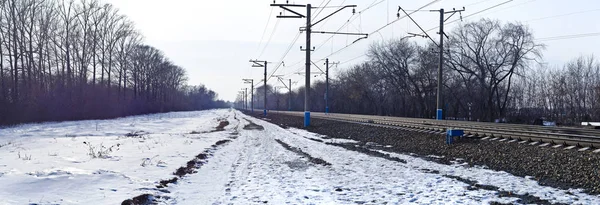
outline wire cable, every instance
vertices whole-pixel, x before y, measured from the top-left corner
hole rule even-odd
[[[260,59],[264,53],[266,49],[269,45],[276,30],[279,23],[279,20],[281,19],[278,18],[275,24],[273,31],[271,33],[269,38],[267,42],[263,48],[260,54],[259,55],[258,59]]]
[[[338,64],[337,64],[338,66],[341,65],[351,62],[362,57],[366,56],[366,54],[363,54],[358,56],[345,61]]]
[[[319,27],[318,30],[322,30],[320,29],[332,18],[326,18],[328,19],[324,19],[326,20],[322,22]],[[343,6],[346,1],[347,0],[345,0],[338,6],[336,6],[340,8],[343,7]]]
[[[318,14],[321,14],[323,10],[325,10],[328,5],[331,1],[332,0],[328,0],[326,4],[324,4],[326,5],[322,7],[320,6],[322,5],[324,1],[318,6],[322,8],[320,9],[322,10],[320,10],[314,15],[312,15],[314,16],[310,18],[315,19],[320,15]]]
[[[288,54],[298,40],[300,36],[301,32],[298,32],[294,39],[286,51],[281,58],[280,57],[279,63],[275,69],[270,73],[268,79],[267,77],[267,81],[271,79],[272,77],[283,64],[283,60]]]
[[[347,26],[352,22],[358,18],[358,15],[353,15],[341,26],[335,31],[338,32]],[[380,0],[377,2],[378,0],[374,0],[369,6],[362,10],[358,12],[360,14],[378,5],[387,0]],[[318,46],[316,47],[315,51],[319,50],[322,47],[332,39],[335,35],[331,35],[329,38],[324,41]]]
[[[549,37],[539,38],[535,40],[542,41],[547,41],[562,40],[569,39],[582,38],[587,37],[600,36],[600,32],[595,32],[597,33],[590,33],[576,34],[559,36]]]
[[[359,41],[356,41],[352,43],[347,45],[344,47],[332,53],[319,61],[319,62],[336,54],[346,49],[352,45],[356,44]],[[397,19],[389,23],[370,33],[369,36],[380,31],[381,30],[394,23],[397,22],[407,16],[403,16],[403,17]],[[441,1],[439,0],[434,0],[428,3],[416,10],[413,10],[409,15],[419,11],[426,7],[431,5],[435,3]]]
[[[556,15],[544,17],[533,19],[525,21],[525,22],[529,22],[543,20],[548,19],[561,17],[573,15],[578,14],[586,13],[596,11],[600,11],[600,9],[594,9],[592,10],[587,10],[574,12],[563,14]]]
[[[466,19],[467,18],[471,17],[478,14],[489,10],[495,8],[513,1],[514,0],[508,0],[503,2],[492,6],[476,12],[469,15],[463,17],[462,19]],[[452,21],[451,21],[447,23],[444,23],[444,25],[448,25],[461,20],[461,19],[457,19]],[[440,27],[438,26],[435,27],[427,30],[425,31],[428,32],[436,29]],[[421,33],[419,34],[423,34],[425,33]]]
[[[270,13],[268,17],[268,19],[262,34],[261,37],[261,41],[260,39],[259,46],[257,48],[257,52],[262,46],[262,44],[267,30],[268,26],[270,23],[271,18],[274,8],[275,7],[271,7],[271,9]]]

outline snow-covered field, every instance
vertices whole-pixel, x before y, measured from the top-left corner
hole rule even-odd
[[[206,148],[227,137],[226,133],[217,132],[202,134],[189,134],[193,132],[205,132],[213,130],[217,124],[217,118],[224,116],[234,117],[227,114],[229,110],[213,110],[209,111],[172,113],[129,117],[110,120],[95,120],[71,122],[29,124],[0,130],[0,154],[0,204],[25,204],[29,203],[46,204],[117,204],[124,200],[146,192],[145,188],[153,188],[158,180],[171,178],[174,171]],[[92,147],[96,157],[90,156]],[[137,132],[138,136],[125,136]]]
[[[161,197],[160,204],[384,204],[485,204],[493,201],[513,204],[517,198],[499,196],[497,191],[485,189],[473,189],[465,180],[498,187],[502,191],[523,195],[527,194],[552,202],[583,204],[595,204],[600,201],[600,197],[585,194],[578,190],[563,190],[538,185],[534,180],[478,167],[467,167],[460,164],[443,165],[412,156],[393,153],[384,153],[395,160],[372,156],[333,145],[343,143],[357,143],[351,140],[327,139],[323,136],[292,128],[287,129],[229,110],[212,110],[208,111],[172,113],[130,117],[111,120],[101,120],[24,125],[0,130],[0,204],[118,204],[124,200],[146,193]],[[159,181],[172,178],[175,170],[219,141],[225,139],[232,141],[216,148],[205,164],[199,168],[195,174],[186,175],[175,184],[161,190],[155,188]],[[101,148],[101,143],[106,149],[114,145],[113,150],[96,157],[90,156],[90,146],[96,149]],[[218,124],[219,118],[226,118],[230,123],[222,132],[211,132]],[[243,128],[251,122],[261,125],[265,130]],[[324,160],[328,165],[314,163],[306,155]],[[284,148],[283,144],[289,145],[294,151]],[[125,136],[137,132],[140,136]]]

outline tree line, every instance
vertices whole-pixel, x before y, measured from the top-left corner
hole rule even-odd
[[[542,52],[546,46],[536,41],[528,26],[520,23],[503,23],[497,20],[483,19],[463,24],[448,33],[448,43],[444,45],[443,94],[444,119],[483,121],[506,121],[518,123],[532,123],[541,119],[554,121],[565,124],[577,124],[581,121],[600,121],[600,63],[592,56],[580,56],[561,66],[553,66],[543,62]],[[331,112],[381,115],[426,118],[434,118],[436,109],[437,77],[439,62],[439,47],[433,43],[421,45],[407,38],[402,38],[372,44],[367,51],[367,60],[344,69],[330,80],[329,99]],[[324,112],[325,107],[325,82],[320,80],[311,84],[311,110]],[[270,86],[269,108],[287,110],[288,92],[275,92]],[[304,86],[293,91],[291,95],[292,110],[300,111],[304,109]],[[275,103],[279,99],[280,104]]]
[[[133,22],[111,5],[101,3],[97,0],[0,0],[0,124],[8,124],[57,120],[72,120],[106,118],[148,113],[210,108],[226,106],[225,102],[216,101],[217,94],[203,86],[186,86],[186,71],[172,62],[158,49],[144,44],[142,34],[135,29]]]

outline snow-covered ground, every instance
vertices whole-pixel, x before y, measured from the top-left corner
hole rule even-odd
[[[513,204],[518,198],[500,197],[497,191],[482,189],[473,189],[465,180],[498,187],[502,191],[523,195],[527,194],[553,202],[584,204],[594,204],[600,202],[600,197],[585,194],[578,190],[563,190],[538,185],[534,180],[478,167],[466,167],[460,164],[443,165],[412,156],[374,150],[397,160],[385,159],[346,149],[332,144],[347,143],[358,143],[352,140],[330,139],[323,136],[294,128],[284,129],[276,125],[229,110],[213,110],[209,111],[159,114],[108,120],[34,124],[26,125],[0,130],[0,204],[117,204],[124,200],[145,193],[161,196],[159,203],[171,204],[384,204],[485,204],[493,201]],[[205,164],[199,168],[197,173],[187,175],[162,191],[155,189],[158,181],[172,178],[174,171],[218,141],[228,138],[231,142],[215,148]],[[89,145],[96,148],[101,144],[107,147],[119,144],[118,149],[96,158],[89,156]],[[218,118],[226,118],[230,123],[222,132],[210,132],[218,123]],[[243,128],[251,122],[261,125],[265,130]],[[316,164],[308,158],[319,158],[332,165]],[[142,133],[141,137],[128,137],[124,135],[135,132]],[[201,134],[189,134],[194,131]]]
[[[223,117],[234,118],[227,110],[208,110],[210,111],[168,113],[121,118],[112,120],[95,120],[53,123],[29,124],[0,130],[0,193],[0,204],[25,204],[29,203],[46,204],[118,204],[122,201],[148,191],[144,189],[155,187],[157,181],[172,178],[172,173],[196,155],[212,145],[217,141],[229,137],[226,133],[218,132],[199,134],[189,134],[193,132],[207,132],[213,130],[218,124],[217,119]],[[96,158],[90,156],[91,148],[95,149]],[[125,136],[137,132],[138,136]]]

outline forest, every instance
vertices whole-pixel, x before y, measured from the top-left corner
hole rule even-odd
[[[188,86],[186,73],[184,69],[168,59],[160,50],[144,43],[143,35],[135,28],[134,23],[110,4],[103,4],[96,0],[0,0],[0,125],[31,122],[111,118],[139,114],[174,111],[205,109],[228,106],[225,102],[216,100],[217,94],[203,86]]]
[[[544,62],[543,52],[546,47],[543,43],[537,42],[528,26],[518,22],[505,22],[489,19],[482,19],[477,21],[467,22],[448,32],[447,42],[444,46],[443,83],[442,95],[445,119],[480,121],[503,121],[530,124],[537,120],[547,120],[569,125],[578,124],[582,121],[600,121],[600,64],[594,56],[574,56],[572,60],[562,65],[551,65]],[[409,38],[398,38],[389,41],[372,43],[366,52],[367,60],[349,65],[341,65],[335,69],[338,74],[330,78],[329,97],[330,112],[366,114],[424,118],[434,118],[436,109],[437,81],[437,74],[439,63],[439,47],[432,43],[421,45]],[[268,86],[268,108],[274,110],[287,110],[290,102],[291,110],[304,111],[304,86],[298,85],[289,93],[286,88],[277,90],[274,86]],[[311,111],[325,112],[324,98],[326,87],[324,77],[319,77],[311,86]],[[255,90],[255,108],[263,109],[263,89],[262,85]],[[237,106],[243,106],[243,96],[238,96]]]

